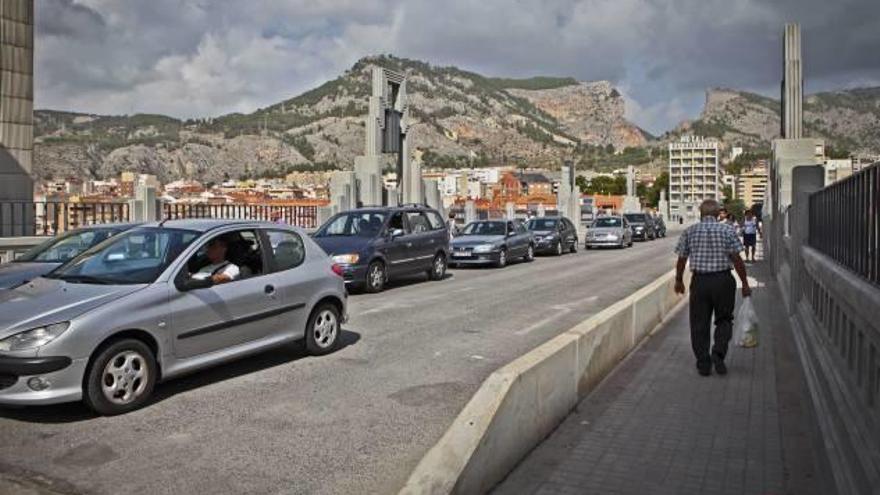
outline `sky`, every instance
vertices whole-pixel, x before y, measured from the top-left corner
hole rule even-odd
[[[537,75],[570,76],[584,81],[610,80],[627,99],[627,118],[656,135],[700,113],[709,87],[727,87],[777,96],[781,74],[781,35],[784,22],[801,22],[807,92],[880,85],[880,0],[96,0],[37,0],[35,10],[35,107],[103,114],[159,113],[182,118],[215,116],[233,112],[247,112],[295,96],[341,74],[363,56],[388,53],[437,65],[452,65],[489,76],[528,77]]]

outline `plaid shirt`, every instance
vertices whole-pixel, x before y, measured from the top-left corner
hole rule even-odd
[[[730,270],[732,266],[730,255],[740,253],[744,249],[734,229],[729,225],[717,222],[716,218],[704,217],[700,223],[688,227],[680,237],[675,252],[679,257],[688,258],[692,272],[697,273],[710,273]]]

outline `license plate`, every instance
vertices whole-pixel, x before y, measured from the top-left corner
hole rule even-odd
[[[452,255],[454,257],[469,257],[470,255],[470,253],[466,252],[453,252]]]

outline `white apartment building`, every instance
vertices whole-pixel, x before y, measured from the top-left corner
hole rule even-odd
[[[699,220],[699,204],[706,199],[720,199],[719,192],[719,144],[716,140],[693,136],[683,136],[680,141],[669,144],[669,201],[670,215],[672,219],[682,218],[687,221]]]

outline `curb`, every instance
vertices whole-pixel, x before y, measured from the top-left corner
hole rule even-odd
[[[462,494],[485,493],[501,481],[528,453],[545,439],[618,363],[657,328],[683,301],[683,297],[674,293],[674,271],[670,271],[646,286],[492,373],[484,382],[438,442],[424,456],[400,491],[400,495],[429,494]]]

